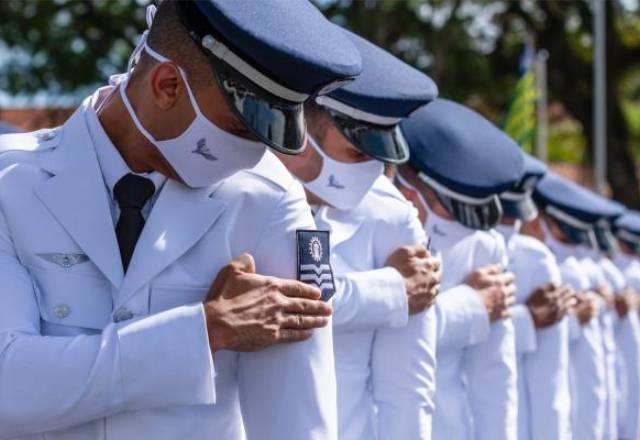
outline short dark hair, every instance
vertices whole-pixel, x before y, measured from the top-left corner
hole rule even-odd
[[[148,35],[147,44],[156,52],[175,62],[184,69],[188,77],[189,83],[192,87],[197,88],[213,80],[214,76],[212,67],[205,55],[191,38],[182,23],[176,5],[176,0],[160,0]],[[146,71],[155,64],[155,60],[143,51],[139,64],[141,71]]]

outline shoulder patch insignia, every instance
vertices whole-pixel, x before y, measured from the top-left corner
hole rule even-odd
[[[333,275],[330,263],[330,235],[329,231],[310,230],[296,230],[297,248],[297,266],[298,280],[311,285],[318,287],[321,291],[323,301],[327,301],[332,297],[335,292],[335,288]]]

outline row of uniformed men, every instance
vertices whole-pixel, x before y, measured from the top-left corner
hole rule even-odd
[[[269,7],[223,0],[176,2],[184,28],[211,62],[224,107],[261,143],[241,138],[212,119],[204,94],[181,65],[172,81],[157,81],[177,62],[162,50],[179,37],[176,27],[161,28],[171,15],[166,5],[132,57],[130,71],[112,86],[96,91],[60,130],[0,137],[3,159],[0,177],[0,275],[4,285],[0,294],[0,438],[127,439],[360,439],[638,439],[640,331],[632,288],[640,288],[640,221],[638,216],[549,172],[482,116],[461,105],[437,97],[437,88],[428,77],[358,36],[328,24],[306,1],[271,1]],[[220,312],[211,301],[244,292],[221,293],[215,289],[242,270],[219,270],[241,252],[251,253],[258,273],[293,279],[293,231],[298,230],[298,279],[316,284],[333,308],[332,329],[317,329],[309,339],[248,353],[236,352],[268,344],[221,346],[211,316]],[[146,224],[124,269],[112,229],[123,209],[112,199],[115,181],[135,169],[124,151],[128,137],[154,148],[172,168],[168,179],[158,172],[149,173],[157,194],[136,208]],[[167,125],[185,114],[173,99],[184,95],[196,116],[177,139],[152,134],[165,127],[138,116],[156,104]],[[150,56],[157,64],[135,72],[141,56]],[[337,89],[338,82],[358,74],[356,79]],[[264,144],[282,153],[277,160]],[[253,273],[243,284],[262,279]],[[164,96],[163,89],[184,83]]]

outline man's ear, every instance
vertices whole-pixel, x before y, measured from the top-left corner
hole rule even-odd
[[[179,99],[182,93],[187,93],[182,82],[180,72],[177,66],[172,63],[160,63],[152,68],[149,76],[152,96],[155,104],[162,110],[167,110],[173,107]]]

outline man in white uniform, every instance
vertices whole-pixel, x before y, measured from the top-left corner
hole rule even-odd
[[[532,199],[532,192],[536,183],[547,171],[545,164],[524,153],[525,171],[523,179],[510,190],[499,195],[504,214],[501,223],[497,228],[506,240],[509,254],[509,269],[514,273],[517,287],[516,300],[512,313],[516,337],[516,348],[518,363],[518,438],[523,440],[532,439],[571,439],[569,375],[569,324],[566,315],[573,302],[573,290],[562,284],[560,270],[552,253],[542,242],[531,236],[520,233],[521,226],[525,228],[538,217],[538,211]]]
[[[629,284],[622,269],[614,263],[616,257],[620,252],[617,240],[613,234],[611,228],[616,219],[624,214],[624,206],[608,199],[603,199],[611,208],[612,212],[609,216],[603,217],[593,224],[599,254],[596,259],[614,295],[613,300],[615,307],[609,314],[612,324],[616,347],[615,370],[616,387],[613,400],[617,403],[617,439],[637,439],[640,435],[638,428],[638,417],[640,413],[639,399],[640,389],[640,324],[637,313],[628,313],[635,310],[636,304],[634,293],[629,290]]]
[[[338,401],[339,439],[344,440],[377,439],[430,439],[435,385],[435,314],[430,308],[439,287],[439,263],[425,249],[426,237],[415,211],[382,173],[383,163],[402,163],[408,159],[408,149],[398,127],[400,120],[435,97],[437,89],[428,77],[360,37],[349,32],[349,38],[360,51],[363,62],[363,72],[355,81],[316,100],[316,104],[307,106],[307,120],[311,137],[308,149],[300,156],[280,156],[284,163],[304,183],[318,228],[330,230],[332,235],[332,263],[336,276],[336,292],[332,301],[334,312],[333,329]]]
[[[613,261],[617,268],[623,273],[627,286],[624,293],[616,297],[616,307],[621,321],[627,321],[631,323],[638,320],[638,297],[640,290],[640,263],[638,259],[640,252],[640,214],[636,211],[628,210],[613,223],[613,229],[618,245],[618,250],[613,257]],[[640,379],[638,379],[638,371],[640,367],[640,354],[635,350],[637,341],[637,334],[618,331],[616,335],[618,345],[624,356],[625,380],[620,382],[619,391],[621,397],[625,403],[619,410],[619,431],[622,438],[640,438]]]
[[[611,429],[611,409],[608,388],[609,384],[604,335],[600,320],[604,303],[595,291],[595,286],[580,255],[580,244],[593,242],[595,238],[589,220],[598,217],[603,202],[591,192],[568,180],[549,172],[538,182],[534,195],[544,214],[545,243],[554,253],[560,265],[563,282],[572,286],[577,293],[578,302],[575,312],[570,318],[570,362],[572,429],[573,438],[601,440]]]
[[[436,407],[433,429],[435,439],[515,439],[517,435],[517,392],[515,346],[513,324],[508,317],[514,294],[513,275],[506,272],[507,256],[503,239],[493,228],[500,222],[501,210],[498,194],[510,188],[521,179],[523,172],[523,159],[514,142],[483,117],[462,105],[438,98],[431,104],[419,110],[401,124],[411,152],[409,165],[399,168],[400,184],[415,192],[426,215],[426,230],[431,238],[431,247],[441,255],[443,267],[442,293],[436,307],[438,314],[438,331]],[[487,265],[504,289],[500,301],[486,301],[469,288],[460,288],[474,270]]]
[[[296,277],[295,231],[315,228],[302,189],[265,145],[291,153],[299,152],[305,140],[302,103],[306,97],[358,73],[360,56],[350,42],[307,1],[271,1],[268,7],[218,0],[197,2],[164,2],[159,8],[147,39],[143,39],[118,87],[97,90],[60,129],[0,137],[0,273],[0,438],[85,440],[90,439],[241,439],[245,429],[247,439],[336,439],[335,394],[331,328],[311,330],[329,323],[330,308],[320,300],[320,290],[289,279]]]

